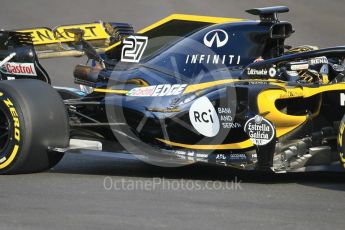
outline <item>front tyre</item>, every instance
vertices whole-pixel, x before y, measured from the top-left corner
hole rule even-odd
[[[340,123],[339,128],[337,140],[339,155],[340,153],[340,160],[344,168],[345,168],[345,115],[344,115]]]
[[[44,171],[52,167],[60,161],[63,155],[48,151],[48,147],[64,148],[68,146],[69,140],[69,129],[67,112],[59,94],[49,85],[43,82],[36,80],[16,80],[14,81],[4,81],[0,82],[0,174],[6,174],[29,173]]]

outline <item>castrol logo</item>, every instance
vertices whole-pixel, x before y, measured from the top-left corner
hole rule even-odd
[[[5,69],[8,74],[15,75],[33,76],[37,76],[37,74],[33,63],[21,63],[9,62],[4,65],[3,64],[3,69]]]

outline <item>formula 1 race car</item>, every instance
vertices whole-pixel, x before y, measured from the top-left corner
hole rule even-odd
[[[321,171],[343,171],[345,144],[344,132],[345,128],[345,46],[321,49],[307,45],[293,48],[285,44],[285,40],[294,32],[291,24],[278,20],[278,14],[290,11],[285,6],[250,9],[249,14],[260,16],[260,20],[251,20],[174,14],[135,33],[131,25],[124,23],[98,23],[61,26],[54,29],[40,28],[0,32],[0,73],[0,174],[39,172],[48,169],[59,162],[65,152],[71,150],[90,149],[99,151],[132,153],[145,161],[159,165],[174,166],[197,162],[216,164],[247,170],[260,170],[276,172]],[[75,66],[74,81],[82,88],[51,87],[48,74],[39,63],[38,59],[85,55],[88,59],[88,64]]]

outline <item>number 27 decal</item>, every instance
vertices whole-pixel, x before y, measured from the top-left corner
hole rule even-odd
[[[148,40],[148,37],[142,36],[134,36],[132,35],[123,40],[123,44],[121,56],[121,61],[124,62],[138,63],[140,60],[146,48]]]

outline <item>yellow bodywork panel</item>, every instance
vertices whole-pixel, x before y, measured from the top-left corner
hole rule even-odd
[[[263,115],[267,119],[271,121],[274,125],[276,127],[277,137],[280,137],[290,132],[304,123],[307,119],[307,115],[303,116],[295,116],[286,114],[278,110],[275,105],[276,101],[280,99],[297,98],[307,98],[325,92],[330,91],[345,90],[345,83],[339,83],[337,84],[329,85],[325,85],[317,87],[287,87],[279,89],[267,89],[260,93],[257,98],[259,113]]]

